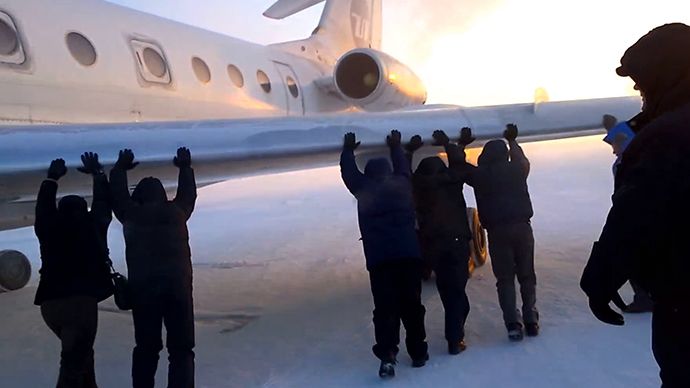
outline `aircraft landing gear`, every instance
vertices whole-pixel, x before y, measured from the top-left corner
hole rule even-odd
[[[488,257],[487,240],[485,229],[483,227],[480,222],[477,209],[473,208],[467,208],[467,217],[469,222],[472,239],[470,242],[470,252],[469,269],[470,275],[473,273],[474,269],[483,266],[486,262]]]
[[[28,259],[23,253],[12,250],[2,250],[0,253],[0,293],[17,290],[22,288],[29,282],[31,275],[31,265]]]

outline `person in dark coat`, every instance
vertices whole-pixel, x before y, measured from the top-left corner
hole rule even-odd
[[[368,162],[363,173],[356,166],[354,151],[359,145],[353,133],[346,133],[340,163],[342,179],[348,189],[357,199],[359,224],[374,303],[373,319],[376,343],[373,347],[373,352],[381,361],[379,375],[383,378],[393,377],[398,350],[400,325],[401,320],[406,330],[406,347],[415,367],[422,367],[428,359],[424,321],[425,309],[421,302],[421,258],[415,230],[415,214],[412,193],[410,164],[402,149],[399,132],[393,130],[387,140],[394,169],[386,159],[373,159]]]
[[[449,157],[450,170],[442,159],[436,156],[426,158],[421,161],[412,178],[418,226],[423,257],[430,262],[436,276],[436,283],[445,312],[445,335],[448,345],[449,354],[458,354],[466,348],[464,340],[464,327],[470,308],[465,289],[469,276],[469,260],[470,252],[469,243],[471,237],[463,191],[463,186],[466,174],[461,172],[456,165],[464,161],[457,158],[459,151],[457,146],[450,143],[448,136],[442,131],[436,131],[434,135],[435,145],[444,146]],[[412,152],[421,146],[421,138],[415,136],[406,148]]]
[[[624,152],[616,173],[616,186],[606,223],[585,267],[580,284],[589,299],[589,305],[594,315],[603,322],[615,325],[624,325],[623,316],[613,311],[609,305],[614,294],[628,280],[633,280],[651,295],[654,305],[652,323],[652,350],[659,366],[663,388],[690,387],[690,338],[687,333],[690,321],[690,246],[687,241],[690,234],[690,178],[690,64],[690,27],[679,22],[658,27],[641,38],[626,51],[617,70],[618,75],[631,77],[644,100],[642,112],[628,122],[636,135]]]
[[[530,164],[523,151],[517,142],[518,128],[513,124],[507,124],[504,136],[509,146],[508,148],[503,140],[492,140],[485,145],[478,159],[478,167],[466,163],[464,167],[470,170],[466,181],[474,190],[480,219],[488,234],[492,268],[497,280],[497,288],[499,301],[510,340],[518,341],[523,339],[523,319],[527,336],[537,336],[539,332],[539,315],[536,305],[536,276],[534,268],[534,239],[530,220],[533,215],[533,209],[527,186]],[[516,276],[520,286],[520,292],[522,299],[522,315],[516,307],[515,280]],[[471,139],[471,132],[467,129],[468,135]]]
[[[150,177],[142,179],[137,185],[131,196],[128,190],[127,171],[135,167],[134,156],[131,150],[120,151],[119,159],[111,172],[111,183],[114,214],[123,225],[136,345],[133,352],[132,376],[134,388],[153,387],[160,352],[162,348],[162,324],[166,326],[166,346],[169,354],[168,387],[194,387],[194,320],[192,290],[192,269],[187,222],[193,211],[196,199],[196,187],[190,152],[185,148],[179,148],[173,162],[179,169],[177,194],[174,200],[168,201],[164,187],[158,179]]]
[[[608,134],[604,137],[603,141],[610,145],[616,158],[612,167],[613,174],[615,179],[616,172],[622,160],[623,153],[634,137],[635,135],[627,122],[618,123],[616,118],[611,115],[604,115],[603,122],[604,126]],[[633,280],[629,280],[634,293],[633,301],[627,305],[620,306],[618,295],[613,300],[614,304],[618,306],[623,312],[630,313],[641,313],[652,312],[653,308],[653,303],[648,293]]]
[[[57,388],[85,387],[90,388],[97,387],[95,374],[93,345],[96,337],[98,316],[97,303],[111,296],[113,292],[108,265],[107,231],[112,218],[109,200],[108,181],[98,160],[98,154],[86,153],[82,157],[83,165],[79,171],[93,175],[93,200],[90,212],[83,197],[72,195],[63,197],[56,207],[56,196],[59,179],[68,172],[63,159],[52,160],[47,177],[41,185],[36,204],[35,232],[40,244],[41,260],[40,279],[34,303],[40,306],[42,316],[47,325],[61,341],[62,346],[60,367]]]

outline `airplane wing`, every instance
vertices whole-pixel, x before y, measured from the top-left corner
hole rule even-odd
[[[135,183],[143,176],[158,176],[168,188],[175,188],[177,172],[171,162],[177,148],[183,146],[190,147],[199,187],[234,177],[328,165],[337,163],[344,133],[351,131],[362,141],[363,152],[375,152],[383,148],[385,137],[391,129],[400,130],[405,140],[417,133],[429,141],[434,130],[440,129],[455,135],[460,127],[470,126],[479,141],[500,137],[506,123],[515,123],[520,127],[521,141],[582,135],[600,131],[602,115],[606,113],[621,117],[631,117],[640,110],[640,100],[637,96],[603,99],[480,107],[428,106],[400,111],[377,113],[358,112],[313,116],[274,118],[184,122],[6,127],[0,128],[0,230],[32,225],[35,197],[51,159],[64,158],[71,170],[60,182],[60,195],[77,194],[88,196],[91,190],[91,179],[75,170],[80,164],[80,155],[86,151],[98,152],[105,166],[113,165],[121,148],[132,148],[140,164],[130,175],[130,182]]]

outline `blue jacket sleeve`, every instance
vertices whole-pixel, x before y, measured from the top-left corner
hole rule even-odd
[[[127,213],[131,208],[135,206],[135,202],[131,198],[128,187],[127,172],[123,169],[114,166],[110,173],[110,181],[112,204],[113,211],[118,220],[122,223],[126,222]]]
[[[110,193],[107,176],[104,174],[99,174],[93,176],[93,196],[91,210],[90,212],[94,221],[99,229],[103,234],[107,234],[107,230],[112,220],[112,211],[111,206]]]
[[[391,147],[390,150],[390,154],[393,165],[394,174],[403,176],[407,177],[411,177],[411,160],[405,154],[405,153],[400,145],[399,146]]]
[[[343,149],[340,160],[341,176],[348,190],[354,195],[361,190],[364,185],[366,178],[362,172],[357,167],[353,150],[349,149]]]
[[[195,202],[197,197],[197,190],[195,181],[194,170],[190,167],[184,167],[179,170],[177,193],[173,202],[180,208],[182,209],[185,214],[186,219],[190,218],[195,206]]]
[[[54,226],[57,214],[56,196],[58,185],[56,181],[47,179],[42,182],[37,198],[35,213],[35,221],[34,226],[35,232],[39,240],[46,238],[50,233]]]

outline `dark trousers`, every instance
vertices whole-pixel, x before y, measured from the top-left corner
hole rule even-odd
[[[97,388],[94,365],[94,354],[93,347],[97,331],[98,314],[97,307],[97,301],[94,297],[80,296],[71,297],[47,301],[41,304],[41,313],[45,322],[61,341],[62,346],[59,376],[58,377],[57,388]]]
[[[175,388],[194,388],[194,324],[193,305],[191,285],[183,286],[176,284],[157,284],[153,283],[143,292],[137,292],[133,308],[133,315],[136,345],[133,352],[132,376],[134,388],[153,388],[155,384],[155,375],[159,358],[159,353],[162,349],[162,325],[165,324],[167,337],[166,344],[169,356],[168,379],[168,387]]]
[[[654,308],[652,323],[652,347],[655,358],[660,368],[660,375],[662,382],[662,388],[685,388],[690,387],[690,337],[687,332],[690,325],[690,307],[678,308],[656,304]]]
[[[504,321],[507,325],[511,323],[521,323],[523,318],[526,323],[538,323],[539,316],[536,306],[536,276],[534,268],[534,240],[532,228],[529,222],[525,222],[492,227],[488,232],[490,255],[494,274],[497,280],[497,289],[500,306],[503,312]],[[515,280],[516,276],[520,286],[520,291],[522,298],[522,320],[516,306],[516,297]]]
[[[402,321],[406,331],[406,345],[408,353],[412,359],[421,359],[427,355],[426,335],[424,325],[425,309],[421,302],[421,259],[407,259],[405,260],[392,260],[381,264],[370,270],[370,281],[374,304],[373,319],[376,343],[373,347],[374,354],[383,361],[394,361],[399,350],[398,345],[400,341],[400,322]]]
[[[469,257],[469,245],[466,239],[448,238],[446,239],[435,239],[430,242],[425,250],[425,257],[428,257],[433,264],[433,268],[436,275],[436,284],[445,312],[445,337],[448,342],[458,342],[464,338],[464,327],[470,308],[469,301],[465,290],[469,275],[468,261]]]

